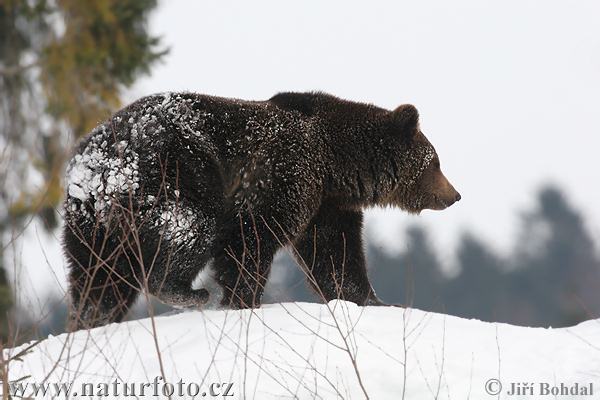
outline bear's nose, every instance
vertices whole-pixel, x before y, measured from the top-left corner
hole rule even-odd
[[[457,193],[454,200],[456,201],[454,202],[457,202],[461,200],[461,196],[460,193],[457,192]]]

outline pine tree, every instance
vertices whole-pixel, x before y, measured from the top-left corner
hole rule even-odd
[[[150,35],[147,28],[148,15],[156,7],[156,0],[1,0],[0,8],[0,269],[3,262],[7,242],[19,234],[25,224],[33,217],[41,217],[47,228],[52,229],[57,225],[56,210],[62,196],[61,177],[68,150],[67,144],[83,135],[120,106],[122,89],[132,84],[141,74],[148,73],[152,65],[166,53],[160,47],[159,38]],[[10,296],[5,278],[0,284],[0,296]],[[0,298],[0,305],[9,304]]]

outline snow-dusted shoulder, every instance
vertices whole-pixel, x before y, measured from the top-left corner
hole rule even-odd
[[[162,390],[161,360],[166,381],[171,382],[176,395],[179,384],[183,391],[200,389],[200,393],[229,391],[230,398],[263,399],[297,398],[302,399],[324,398],[364,399],[366,394],[372,399],[409,399],[481,399],[494,398],[487,393],[502,392],[501,398],[538,398],[526,395],[507,395],[524,383],[532,383],[536,394],[544,386],[586,389],[591,384],[597,396],[600,391],[600,320],[592,320],[569,328],[553,329],[529,328],[470,320],[411,309],[384,307],[359,307],[352,303],[333,301],[326,305],[299,303],[268,305],[256,310],[191,312],[156,318],[156,342],[150,320],[133,321],[49,338],[36,346],[21,360],[10,363],[10,380],[28,376],[22,383],[43,382],[72,382],[71,391],[80,391],[83,383],[91,383],[96,390],[106,384],[110,393],[116,380],[121,390],[127,385],[134,385],[140,398],[140,385],[147,383],[145,394]],[[11,349],[4,356],[17,353],[20,349]]]

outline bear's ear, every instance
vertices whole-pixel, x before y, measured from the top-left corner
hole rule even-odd
[[[409,104],[405,104],[398,107],[392,112],[392,116],[394,123],[394,128],[399,131],[400,134],[407,137],[411,137],[417,132],[419,123],[419,114],[415,106]]]

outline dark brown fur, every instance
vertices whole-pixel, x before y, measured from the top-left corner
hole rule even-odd
[[[363,208],[378,205],[398,207],[412,213],[448,207],[461,198],[441,172],[436,151],[419,129],[418,111],[408,104],[391,111],[371,105],[347,101],[322,93],[281,93],[267,101],[253,102],[187,93],[148,96],[123,109],[89,135],[81,144],[76,154],[99,153],[109,161],[119,157],[115,149],[121,145],[139,163],[118,165],[117,176],[132,167],[139,171],[139,182],[104,197],[89,190],[76,172],[87,167],[72,161],[68,171],[71,182],[65,208],[65,249],[70,265],[71,292],[75,307],[83,316],[78,325],[89,326],[119,320],[136,297],[141,275],[148,277],[150,291],[165,302],[176,305],[202,304],[208,299],[206,290],[191,290],[192,279],[211,260],[224,295],[221,304],[237,308],[259,306],[274,254],[282,244],[294,244],[299,261],[314,279],[309,282],[328,300],[339,297],[361,305],[380,304],[368,280],[362,240]],[[141,257],[122,243],[133,223],[142,238]],[[183,211],[192,221],[187,229],[173,228],[171,216]],[[87,175],[99,176],[105,188],[110,168],[94,166]],[[123,227],[124,216],[117,210],[134,208],[136,214],[128,228]],[[110,197],[110,206],[105,206],[102,199]],[[193,239],[181,240],[184,234]]]

